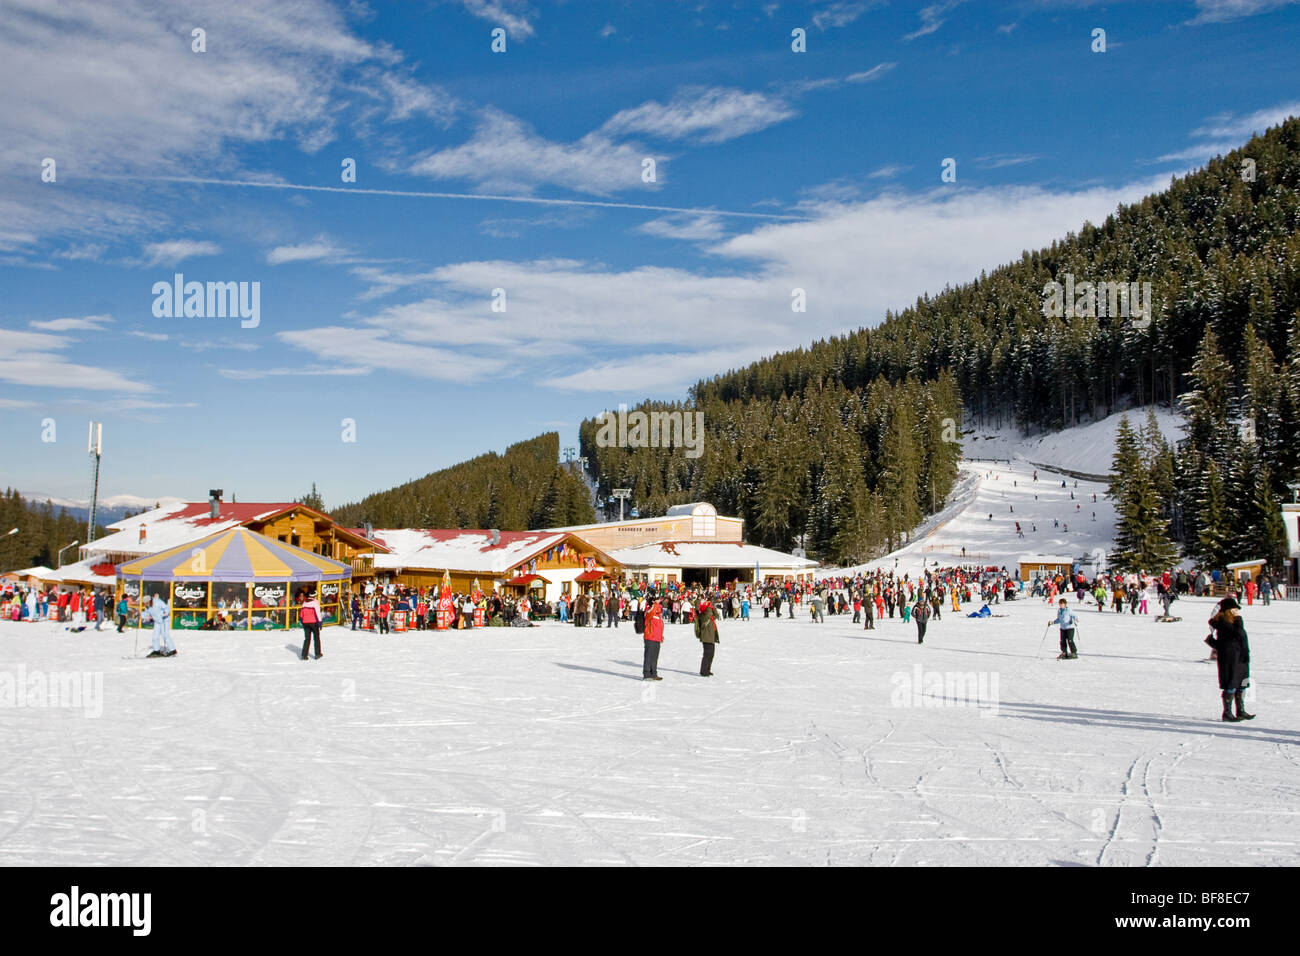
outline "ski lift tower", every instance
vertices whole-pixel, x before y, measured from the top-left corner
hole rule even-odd
[[[611,490],[611,495],[619,500],[620,504],[620,521],[624,521],[624,503],[631,495],[633,489],[627,488],[616,488]]]
[[[102,423],[96,423],[92,421],[89,428],[88,443],[88,451],[92,464],[92,489],[89,503],[87,545],[94,541],[95,534],[99,472],[102,446]]]
[[[572,446],[566,446],[563,450],[563,460],[566,462],[572,462],[576,457],[576,447]]]

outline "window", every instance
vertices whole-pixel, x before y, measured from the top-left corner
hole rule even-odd
[[[716,511],[710,506],[705,505],[696,509],[692,516],[692,536],[696,538],[710,538],[716,536]]]

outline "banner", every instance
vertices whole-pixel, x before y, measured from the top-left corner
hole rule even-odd
[[[258,583],[253,585],[252,594],[252,608],[282,608],[286,606],[288,587],[287,583]]]
[[[208,606],[208,582],[176,582],[173,589],[173,609],[182,608],[203,608]]]

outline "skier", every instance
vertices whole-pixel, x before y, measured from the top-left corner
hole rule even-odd
[[[714,657],[716,645],[720,643],[718,631],[716,610],[708,601],[701,603],[700,612],[696,618],[694,626],[695,635],[702,642],[702,656],[700,668],[700,676],[707,677],[713,676],[711,669]]]
[[[813,622],[819,622],[824,623],[823,608],[823,598],[820,592],[814,592],[811,599],[811,614]]]
[[[150,608],[146,613],[153,623],[153,649],[146,657],[153,658],[176,656],[177,651],[170,637],[170,611],[167,603],[159,594],[155,593]]]
[[[1253,719],[1255,715],[1246,712],[1244,706],[1244,689],[1250,680],[1249,670],[1250,650],[1247,636],[1240,613],[1240,604],[1230,596],[1218,603],[1219,611],[1208,621],[1214,631],[1205,640],[1217,653],[1217,668],[1223,708],[1221,721],[1234,722]],[[1235,701],[1236,715],[1232,708]]]
[[[927,624],[930,614],[930,609],[929,604],[924,597],[917,599],[912,615],[917,625],[918,636],[917,639],[918,644],[923,644]]]
[[[1073,612],[1069,610],[1067,600],[1063,597],[1059,602],[1059,609],[1055,618],[1049,621],[1049,625],[1054,622],[1060,629],[1060,654],[1057,660],[1077,659],[1077,651],[1074,638],[1078,620]]]

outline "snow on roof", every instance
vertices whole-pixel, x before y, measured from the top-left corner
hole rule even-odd
[[[757,563],[761,566],[787,568],[812,568],[818,566],[815,561],[756,545],[710,541],[706,542],[673,542],[645,544],[609,552],[610,556],[623,565],[633,567],[730,568],[750,567]]]
[[[94,568],[102,562],[93,558],[74,563],[39,576],[42,581],[64,584],[88,584],[100,586],[115,586],[116,578],[114,574],[106,575],[96,573]]]
[[[689,516],[695,514],[698,508],[700,514],[716,514],[716,510],[712,505],[705,502],[696,502],[676,505],[667,509],[665,516]]]
[[[48,574],[53,570],[45,566],[38,565],[33,567],[4,573],[7,575],[13,575],[17,577],[40,577]]]
[[[500,543],[493,546],[490,531],[473,529],[374,529],[374,541],[390,551],[374,555],[375,569],[414,569],[470,571],[488,574],[503,574],[522,561],[562,542],[567,535],[553,531],[499,532]]]
[[[1018,563],[1023,564],[1027,563],[1031,564],[1066,565],[1073,565],[1074,561],[1073,557],[1054,555],[1023,555],[1018,559]]]
[[[667,518],[689,516],[693,513],[690,509],[697,507],[700,503],[692,505],[683,505],[675,506],[664,515],[617,520],[580,525],[551,528],[546,530],[557,532],[572,532],[579,533],[585,530],[600,529],[608,529],[623,526],[639,525],[663,521]],[[730,521],[743,523],[743,518],[720,515],[714,512],[717,521]],[[689,509],[680,513],[674,509]]]
[[[85,546],[81,549],[87,554],[114,554],[145,555],[179,546],[228,529],[267,519],[294,508],[315,513],[299,503],[220,503],[218,517],[211,518],[209,502],[179,502],[112,523],[108,526],[116,531]],[[139,527],[145,525],[146,536],[143,542],[139,539]]]

